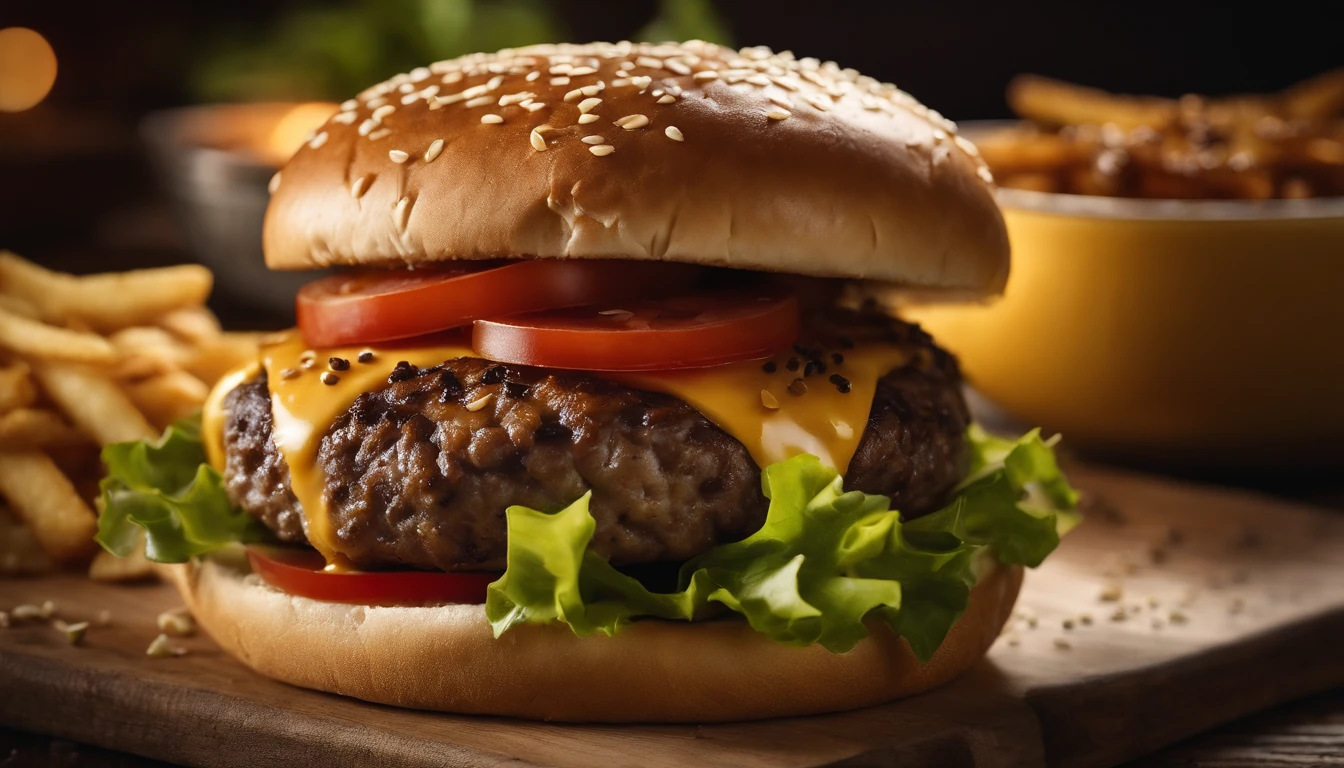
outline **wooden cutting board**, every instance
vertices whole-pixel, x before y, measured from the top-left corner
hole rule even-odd
[[[64,619],[80,620],[110,609],[112,624],[91,629],[82,648],[68,645],[63,635],[39,622],[0,630],[0,724],[187,764],[236,766],[433,765],[659,766],[663,765],[786,766],[846,765],[1110,765],[1244,714],[1308,693],[1344,685],[1344,516],[1249,494],[1209,489],[1075,465],[1070,476],[1087,494],[1088,518],[1041,569],[1029,574],[1018,615],[985,661],[950,686],[919,697],[850,713],[761,722],[696,726],[575,726],[405,711],[299,689],[260,678],[220,652],[206,636],[180,641],[191,653],[177,658],[146,658],[157,613],[179,603],[167,586],[107,587],[72,577],[0,582],[0,609],[52,599]]]

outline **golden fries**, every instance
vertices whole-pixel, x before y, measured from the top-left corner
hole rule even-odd
[[[93,441],[85,434],[70,426],[54,411],[26,408],[18,408],[0,415],[0,451],[25,449],[48,448],[82,444],[91,445]]]
[[[144,557],[119,559],[103,553],[93,557],[99,446],[152,437],[170,422],[199,410],[211,386],[228,370],[256,356],[258,335],[226,333],[203,303],[212,282],[209,272],[192,266],[78,277],[54,272],[0,250],[0,575],[45,572],[58,564],[88,566],[91,579],[114,581],[136,580],[154,574]]]
[[[1017,114],[1033,123],[984,135],[975,142],[1002,186],[1044,192],[1174,199],[1241,199],[1300,198],[1344,195],[1344,72],[1344,67],[1301,82],[1277,94],[1209,98],[1191,95],[1178,99],[1124,96],[1031,75],[1017,77],[1008,88],[1007,99]]]
[[[0,347],[22,355],[52,360],[104,364],[112,362],[116,357],[116,351],[106,339],[91,333],[86,333],[48,325],[0,309]]]
[[[0,451],[0,495],[4,496],[9,506],[31,530],[44,551],[59,562],[75,562],[87,557],[97,547],[92,538],[96,529],[96,519],[91,508],[78,494],[70,481],[47,455],[39,451]]]
[[[197,265],[188,265],[114,273],[105,273],[78,277],[49,271],[8,252],[0,252],[0,292],[23,296],[36,305],[44,321],[56,323],[80,322],[91,328],[104,331],[136,325],[146,325],[170,312],[203,304],[213,284],[209,270]]]

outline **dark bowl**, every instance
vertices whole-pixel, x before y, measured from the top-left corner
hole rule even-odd
[[[280,162],[245,148],[257,145],[256,137],[269,136],[274,127],[299,105],[286,103],[196,106],[152,113],[141,122],[141,134],[156,172],[169,197],[174,214],[196,259],[214,271],[216,283],[214,303],[225,318],[247,327],[270,328],[294,324],[294,294],[300,286],[321,274],[314,272],[272,272],[265,266],[262,248],[262,229],[269,196],[268,185]]]

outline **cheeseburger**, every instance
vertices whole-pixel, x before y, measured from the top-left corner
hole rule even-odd
[[[572,721],[719,721],[864,707],[947,682],[984,655],[1009,616],[1023,576],[1055,547],[1076,498],[1037,432],[1013,441],[992,437],[971,424],[956,361],[921,330],[883,311],[893,294],[993,296],[1005,286],[1010,249],[985,166],[952,124],[899,90],[826,61],[697,43],[542,46],[467,56],[402,73],[344,103],[275,176],[263,239],[268,266],[283,270],[336,268],[299,292],[297,328],[264,341],[258,359],[222,380],[197,421],[178,423],[159,441],[109,447],[99,540],[119,554],[140,546],[170,571],[191,611],[223,648],[260,673],[294,684],[406,707]]]

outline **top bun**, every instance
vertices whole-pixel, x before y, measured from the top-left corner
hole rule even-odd
[[[263,239],[268,266],[278,269],[306,269],[337,265],[410,266],[453,260],[507,257],[645,259],[874,281],[976,294],[999,293],[1008,273],[1008,240],[985,164],[953,124],[896,88],[835,65],[755,47],[737,51],[700,41],[681,44],[605,44],[534,46],[434,63],[371,88],[349,101],[297,152],[275,179]]]

